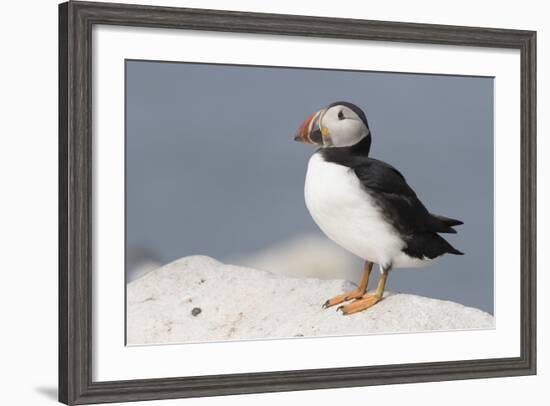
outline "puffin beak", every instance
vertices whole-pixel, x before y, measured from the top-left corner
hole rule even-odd
[[[301,124],[296,133],[294,139],[295,141],[304,143],[309,144],[315,144],[322,145],[323,143],[320,126],[320,119],[324,113],[324,109],[312,114]]]

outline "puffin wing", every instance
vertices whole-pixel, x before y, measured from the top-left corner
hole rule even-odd
[[[390,165],[372,158],[368,158],[363,160],[357,165],[352,168],[368,194],[373,197],[383,209],[385,214],[397,229],[406,234],[429,233],[457,233],[451,226],[461,224],[460,221],[440,216],[432,215],[418,198],[401,173]]]

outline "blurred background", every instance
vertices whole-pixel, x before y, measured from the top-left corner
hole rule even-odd
[[[493,78],[305,69],[140,61],[126,61],[126,270],[128,282],[159,266],[188,255],[207,255],[224,262],[295,276],[358,281],[362,270],[362,261],[338,247],[323,235],[312,220],[304,204],[303,191],[307,161],[315,149],[311,146],[295,143],[292,138],[298,126],[308,115],[334,101],[345,100],[356,104],[366,111],[373,137],[371,156],[389,163],[402,172],[411,186],[430,211],[465,221],[457,235],[444,235],[464,256],[446,256],[430,267],[411,270],[399,269],[391,273],[388,290],[422,295],[457,302],[493,313]]]

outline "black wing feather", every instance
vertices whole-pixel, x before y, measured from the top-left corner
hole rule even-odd
[[[396,169],[385,163],[368,157],[359,165],[353,168],[356,175],[367,192],[372,191],[371,195],[380,202],[392,223],[400,232],[407,234],[431,232],[436,233],[457,233],[451,226],[455,223],[462,223],[457,220],[449,219],[431,214],[417,197],[415,192],[410,188],[402,174]]]

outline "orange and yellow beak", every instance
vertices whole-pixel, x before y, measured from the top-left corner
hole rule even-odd
[[[294,139],[296,141],[308,144],[314,144],[323,145],[323,136],[327,135],[326,133],[326,129],[321,129],[320,121],[325,110],[321,110],[312,114],[301,124],[296,133]]]

